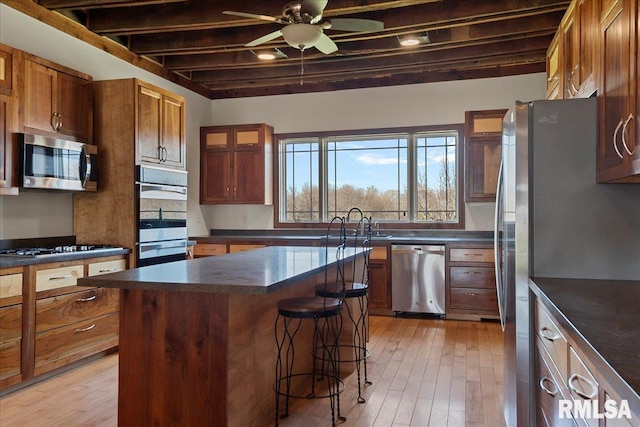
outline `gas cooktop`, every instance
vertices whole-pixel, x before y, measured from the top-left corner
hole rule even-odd
[[[116,249],[121,249],[121,247],[106,245],[83,244],[85,245],[69,245],[50,247],[38,247],[20,248],[0,250],[0,256],[23,257],[37,257],[49,255],[55,255],[82,252],[92,252]]]

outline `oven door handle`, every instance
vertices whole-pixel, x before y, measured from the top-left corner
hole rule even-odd
[[[140,183],[140,197],[143,198],[166,199],[175,200],[187,200],[187,188],[179,186],[170,186],[151,184]]]
[[[187,244],[187,240],[176,240],[174,241],[157,242],[143,243],[139,243],[140,253],[145,252],[145,251],[161,249],[180,248],[185,248],[186,251]]]

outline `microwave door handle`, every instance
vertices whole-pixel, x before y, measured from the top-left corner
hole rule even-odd
[[[82,188],[85,188],[87,182],[91,174],[92,168],[91,157],[87,152],[84,146],[83,146],[81,150],[81,155],[79,156],[84,157],[86,168],[85,166],[84,177],[82,177]],[[80,174],[82,175],[82,163],[81,161],[79,166],[80,170]]]

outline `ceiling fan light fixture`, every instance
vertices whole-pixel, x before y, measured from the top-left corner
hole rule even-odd
[[[300,24],[291,24],[284,27],[281,30],[285,41],[291,46],[297,49],[303,50],[315,46],[320,39],[323,33],[321,27],[310,24],[298,23]]]

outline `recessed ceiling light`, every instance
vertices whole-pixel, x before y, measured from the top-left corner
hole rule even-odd
[[[251,51],[257,56],[258,59],[263,60],[271,60],[287,58],[287,55],[283,52],[276,48],[274,49],[261,50],[256,52]]]
[[[257,57],[262,60],[272,60],[276,58],[276,57],[275,53],[271,52],[262,52],[257,54]]]
[[[427,32],[425,35],[410,34],[402,36],[398,36],[398,39],[401,46],[408,47],[417,46],[417,45],[430,43],[429,37]]]
[[[418,46],[416,45],[420,44],[420,40],[416,37],[406,37],[402,39],[401,38],[400,43],[401,45],[407,47],[414,46]]]

